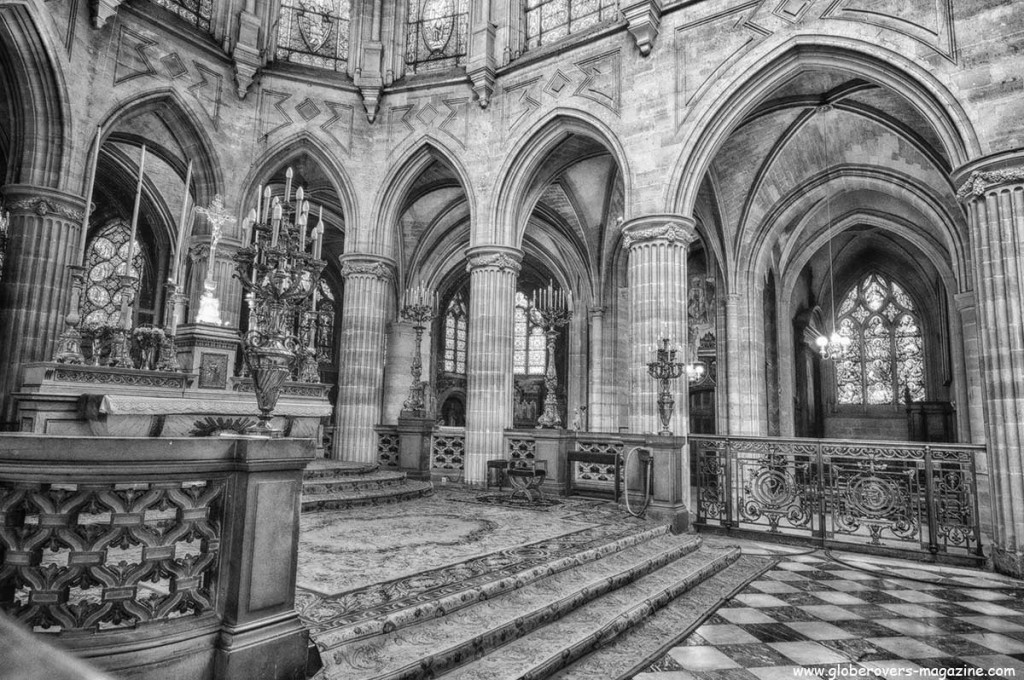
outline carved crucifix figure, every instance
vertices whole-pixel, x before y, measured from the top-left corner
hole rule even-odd
[[[225,210],[222,197],[217,193],[208,208],[198,207],[196,212],[205,216],[210,224],[211,228],[208,260],[204,283],[204,289],[200,299],[199,311],[196,317],[196,322],[217,325],[222,325],[219,306],[219,299],[215,296],[216,284],[214,277],[214,270],[216,259],[216,249],[222,234],[223,224],[233,224],[236,220]]]

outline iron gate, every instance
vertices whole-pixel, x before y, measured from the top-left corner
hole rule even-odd
[[[807,539],[832,547],[894,554],[911,550],[936,557],[976,561],[982,558],[976,489],[975,456],[984,452],[984,447],[966,445],[710,436],[691,437],[691,454],[696,460],[697,525]]]

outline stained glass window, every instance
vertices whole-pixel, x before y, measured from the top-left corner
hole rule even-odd
[[[92,241],[87,249],[85,293],[82,305],[83,322],[87,325],[117,325],[121,323],[121,307],[127,295],[129,304],[137,299],[140,288],[144,262],[139,244],[137,240],[130,246],[131,225],[123,220],[118,220],[103,228]],[[136,278],[129,284],[123,283],[121,277],[127,274]],[[127,268],[128,250],[132,251],[132,267]]]
[[[618,16],[618,0],[526,0],[526,49],[531,49],[557,41],[573,33],[586,29],[604,21],[614,19]]]
[[[448,306],[444,319],[444,370],[451,373],[466,374],[467,323],[468,313],[462,294],[458,293],[453,297]]]
[[[468,0],[409,0],[405,60],[409,72],[416,73],[448,71],[464,63],[467,50],[468,26]]]
[[[4,210],[2,205],[0,205],[0,282],[3,278],[6,248],[8,240],[9,222],[9,213]]]
[[[209,32],[211,27],[212,8],[213,0],[152,0],[158,5],[170,11],[201,30]]]
[[[330,70],[345,71],[348,58],[350,14],[350,0],[282,0],[277,38],[276,59]]]
[[[319,283],[319,299],[317,303],[317,310],[319,314],[317,333],[317,361],[322,364],[333,364],[335,355],[334,348],[335,298],[333,292],[325,280],[321,279]]]
[[[514,340],[514,373],[524,375],[541,375],[545,374],[547,357],[546,340],[543,328],[532,321],[530,313],[531,304],[524,291],[517,291],[516,296],[513,336]]]
[[[919,401],[925,399],[923,336],[912,299],[899,284],[876,273],[868,275],[845,295],[839,307],[838,327],[841,334],[850,339],[850,345],[836,365],[837,400],[839,404],[898,404],[904,400],[904,390],[908,390],[912,400]]]

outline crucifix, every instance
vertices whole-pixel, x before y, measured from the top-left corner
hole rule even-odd
[[[223,324],[220,315],[219,299],[215,296],[216,284],[214,277],[214,269],[216,258],[216,249],[222,233],[222,226],[236,221],[224,208],[222,196],[217,194],[208,208],[200,207],[196,209],[197,213],[204,215],[211,226],[210,242],[207,267],[196,320],[199,323],[205,323],[219,326]]]

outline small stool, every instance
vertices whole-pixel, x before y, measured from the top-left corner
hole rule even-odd
[[[497,486],[499,490],[503,490],[503,485],[507,482],[509,462],[506,460],[490,460],[486,462],[486,487],[489,488],[493,486]]]
[[[510,484],[514,489],[509,499],[514,499],[521,494],[530,502],[535,502],[544,498],[541,486],[546,476],[546,467],[539,467],[535,465],[518,467],[509,467],[506,471]]]

